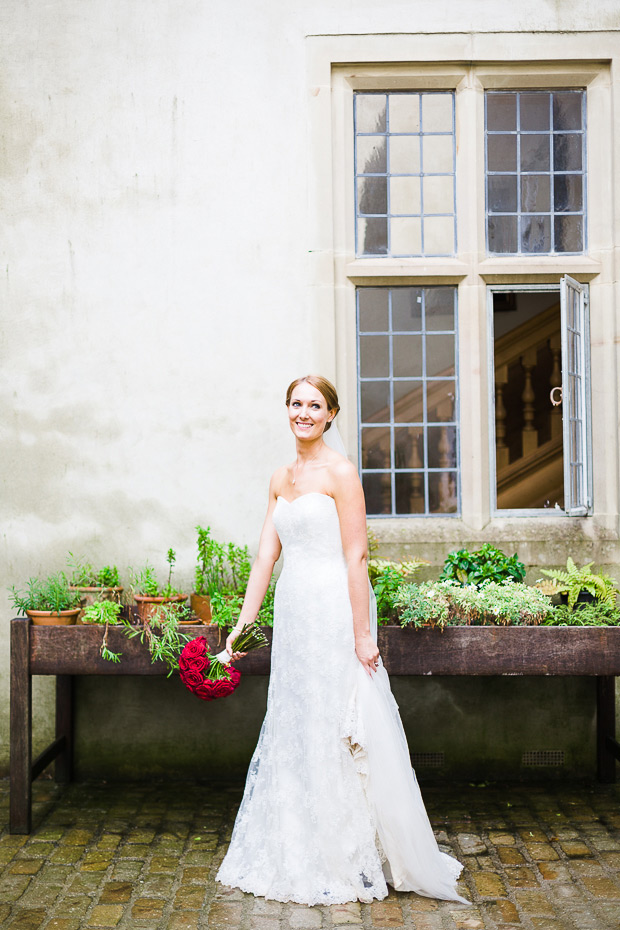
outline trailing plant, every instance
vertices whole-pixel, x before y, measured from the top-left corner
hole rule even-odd
[[[453,580],[463,585],[472,584],[479,586],[489,581],[500,582],[511,580],[521,583],[525,577],[525,567],[515,554],[509,557],[503,551],[489,543],[485,543],[480,549],[471,552],[466,548],[451,552],[446,558],[439,580]]]
[[[572,609],[566,604],[555,607],[545,620],[545,625],[556,626],[577,626],[581,627],[600,626],[615,626],[620,625],[620,608],[604,603],[593,603],[576,604]]]
[[[110,625],[122,625],[129,627],[129,621],[121,616],[121,606],[117,601],[100,600],[86,607],[82,616],[82,623],[105,625],[100,653],[105,660],[117,663],[121,660],[122,653],[115,653],[108,648],[108,631]]]
[[[127,626],[126,631],[130,638],[138,636],[142,643],[146,643],[150,653],[152,662],[163,661],[167,665],[169,678],[178,668],[178,659],[184,645],[190,637],[179,630],[179,621],[189,618],[189,611],[184,607],[176,603],[164,603],[156,605],[149,617],[141,627]]]
[[[80,607],[81,601],[79,592],[71,588],[66,575],[62,571],[42,579],[36,578],[30,578],[23,589],[18,589],[13,585],[10,590],[12,606],[21,614],[25,614],[27,610],[50,611],[57,613],[61,611]]]
[[[71,570],[70,585],[77,587],[119,587],[120,583],[118,570],[116,566],[104,566],[99,569],[95,569],[93,565],[82,557],[75,557],[72,552],[68,553],[67,564]]]
[[[618,589],[612,578],[608,574],[592,572],[591,566],[595,563],[591,562],[580,567],[576,565],[573,559],[569,556],[566,564],[566,568],[562,570],[542,570],[543,574],[557,582],[559,591],[568,595],[568,607],[573,608],[581,591],[586,591],[595,598],[596,602],[609,605],[611,607],[615,606]]]

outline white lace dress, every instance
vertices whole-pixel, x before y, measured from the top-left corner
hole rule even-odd
[[[327,495],[312,492],[290,502],[280,497],[272,517],[283,546],[284,565],[276,589],[274,630],[267,712],[248,774],[245,790],[228,851],[216,878],[221,882],[267,898],[313,905],[382,899],[387,895],[386,880],[398,890],[415,891],[426,896],[462,901],[455,888],[461,865],[438,849],[410,763],[406,739],[385,670],[381,666],[371,680],[356,658],[346,568],[335,501]]]

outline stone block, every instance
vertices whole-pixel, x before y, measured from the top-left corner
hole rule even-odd
[[[503,881],[497,873],[481,871],[473,874],[474,883],[479,894],[483,897],[494,897],[494,898],[506,896],[506,892]]]
[[[457,836],[458,843],[465,855],[475,855],[482,854],[487,852],[487,847],[485,842],[478,834],[460,833]]]
[[[606,899],[620,900],[620,883],[607,877],[596,877],[584,876],[581,880],[586,888],[594,897]]]
[[[29,859],[25,859],[21,860],[16,860],[10,868],[9,873],[13,875],[35,875],[41,868],[43,864],[43,860]]]
[[[80,920],[73,918],[52,918],[46,926],[46,930],[79,930],[80,926]]]
[[[116,904],[127,903],[131,897],[133,889],[132,883],[120,881],[110,881],[105,884],[99,899],[99,904]]]
[[[518,923],[519,919],[518,911],[513,903],[509,899],[502,900],[500,899],[484,906],[485,913],[488,913],[491,918],[494,922],[499,924],[512,923]]]
[[[279,920],[277,917],[273,917],[258,915],[251,915],[249,926],[250,930],[281,930],[281,925]]]
[[[549,843],[526,843],[526,847],[533,860],[538,861],[550,861],[557,860],[559,857],[555,849]]]
[[[182,883],[188,883],[192,882],[199,883],[206,883],[209,877],[210,869],[203,866],[191,866],[183,869],[182,878]]]
[[[556,880],[566,881],[570,879],[570,875],[567,868],[563,863],[557,862],[550,863],[546,862],[541,862],[538,866],[543,879],[551,881]]]
[[[116,927],[123,915],[124,909],[122,905],[96,905],[92,910],[85,925],[87,927],[105,928]]]
[[[525,887],[535,887],[538,883],[533,871],[529,868],[524,867],[506,868],[504,874],[509,884],[514,888]]]
[[[404,923],[402,908],[399,902],[391,901],[376,901],[371,904],[371,914],[372,922],[374,927],[402,927]]]
[[[219,902],[215,901],[211,906],[208,917],[208,926],[220,930],[220,928],[237,928],[241,921],[242,913],[242,904],[239,902]]]
[[[168,921],[167,930],[197,930],[200,917],[200,913],[193,911],[182,911],[184,912],[173,911]]]
[[[54,909],[55,916],[66,918],[80,918],[84,916],[92,904],[92,898],[84,896],[68,896],[62,898],[56,905]]]
[[[516,848],[509,846],[500,846],[497,851],[501,863],[507,865],[518,865],[525,864],[525,860],[521,852]]]
[[[578,841],[560,841],[560,847],[566,856],[570,858],[580,858],[592,856],[592,852],[589,847],[582,842]]]
[[[533,915],[547,917],[552,917],[556,916],[556,911],[546,896],[542,891],[530,889],[516,889],[514,894],[516,903],[528,917]]]
[[[38,930],[46,919],[47,913],[45,908],[25,908],[17,911],[12,919],[7,926],[7,930]]]
[[[287,930],[316,930],[316,928],[321,928],[323,923],[321,909],[316,907],[306,907],[292,906],[285,923]]]
[[[92,830],[75,828],[69,830],[63,835],[59,841],[61,845],[83,846],[84,847],[93,841],[94,835],[94,831]]]
[[[148,920],[158,920],[162,917],[166,902],[160,899],[145,897],[140,897],[134,903],[131,909],[131,915],[133,919]]]
[[[193,885],[183,885],[177,890],[174,901],[175,908],[184,909],[200,909],[203,904],[207,888],[200,885],[191,884]]]

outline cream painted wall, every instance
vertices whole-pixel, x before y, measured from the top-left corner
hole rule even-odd
[[[63,566],[68,549],[123,568],[149,558],[160,568],[169,545],[178,551],[178,581],[191,582],[195,523],[210,523],[217,534],[254,546],[260,529],[269,474],[291,451],[281,402],[289,379],[312,368],[334,375],[332,294],[312,287],[310,264],[306,35],[410,32],[412,56],[417,32],[619,29],[620,13],[615,0],[563,3],[526,0],[516,7],[485,0],[342,2],[324,0],[218,3],[193,0],[51,0],[5,0],[0,9],[0,296],[1,322],[0,453],[2,466],[0,608],[10,617],[5,586]],[[8,624],[0,624],[1,768],[8,760]],[[38,742],[49,730],[52,701],[48,682],[39,683]]]

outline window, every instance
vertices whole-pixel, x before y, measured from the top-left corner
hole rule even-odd
[[[585,92],[579,90],[487,92],[485,96],[486,120],[487,246],[491,253],[578,253],[584,250],[585,240]]]
[[[491,418],[495,425],[495,502],[498,510],[557,510],[583,516],[591,507],[591,493],[589,441],[589,346],[586,287],[566,276],[559,286],[529,285],[507,289],[497,286],[490,289],[494,379],[494,407]]]
[[[360,459],[368,514],[377,515],[409,515],[454,514],[459,510],[456,287],[380,287],[358,289],[358,355],[359,365]]]
[[[456,249],[454,93],[356,93],[354,102],[355,136],[357,255],[421,256],[452,255]]]

